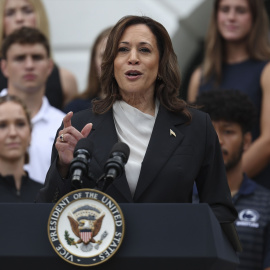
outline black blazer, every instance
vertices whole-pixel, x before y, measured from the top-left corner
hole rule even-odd
[[[142,165],[137,187],[133,199],[130,192],[125,173],[110,185],[105,192],[119,203],[135,202],[140,203],[192,203],[193,183],[196,182],[201,203],[208,203],[221,223],[233,222],[238,215],[232,203],[226,177],[226,173],[218,139],[208,115],[195,109],[190,109],[192,117],[190,124],[182,113],[171,113],[161,105],[157,116],[149,143]],[[102,175],[105,163],[108,158],[113,146],[118,140],[113,118],[112,109],[103,115],[94,115],[90,109],[73,114],[72,125],[80,131],[88,123],[93,123],[93,128],[89,135],[94,143],[94,150],[89,169],[93,177],[97,179]],[[37,198],[37,202],[55,202],[61,197],[72,190],[69,179],[61,179],[56,167],[57,151],[53,145],[52,154],[52,163],[46,177],[45,183]],[[83,186],[93,188],[93,182],[85,179]],[[175,136],[169,134],[171,129]]]

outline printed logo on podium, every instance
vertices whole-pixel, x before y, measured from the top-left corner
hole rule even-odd
[[[51,245],[59,256],[63,259],[72,264],[83,266],[92,266],[103,263],[113,256],[119,248],[123,240],[125,227],[124,218],[121,210],[118,204],[109,196],[101,191],[89,189],[80,189],[69,193],[61,198],[55,205],[52,210],[48,222],[48,234]]]

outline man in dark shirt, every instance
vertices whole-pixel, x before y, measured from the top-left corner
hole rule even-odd
[[[216,90],[203,93],[197,98],[196,103],[202,111],[207,112],[210,116],[218,136],[221,147],[227,175],[228,182],[235,207],[238,212],[238,218],[235,222],[236,227],[242,246],[243,250],[239,255],[240,264],[237,269],[250,270],[261,269],[270,270],[270,192],[266,189],[247,177],[242,168],[242,154],[250,145],[252,141],[252,137],[251,132],[255,117],[255,111],[252,103],[245,94],[235,90]],[[196,190],[194,188],[194,203],[199,200]]]

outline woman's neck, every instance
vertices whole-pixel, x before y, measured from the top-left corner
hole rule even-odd
[[[131,94],[127,95],[122,95],[123,100],[128,104],[131,106],[132,106],[144,113],[154,116],[155,114],[155,101],[152,96],[149,98],[143,96]]]
[[[226,45],[225,49],[226,51],[226,63],[232,64],[234,63],[238,63],[246,60],[250,58],[250,57],[247,51],[246,45],[242,42],[228,42]]]

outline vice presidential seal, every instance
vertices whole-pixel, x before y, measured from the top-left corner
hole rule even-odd
[[[93,266],[105,262],[114,255],[119,248],[123,240],[125,227],[123,215],[119,206],[111,197],[100,191],[88,189],[80,189],[69,193],[58,201],[52,209],[48,222],[48,234],[51,245],[60,257],[72,264],[83,266]]]

